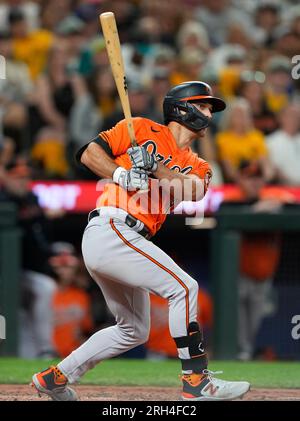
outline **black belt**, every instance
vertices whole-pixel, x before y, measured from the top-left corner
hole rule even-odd
[[[138,220],[134,217],[132,215],[128,214],[125,219],[125,223],[131,228],[134,228],[138,222]],[[147,239],[151,238],[151,234],[147,227],[145,225],[142,230],[138,231],[138,233]],[[101,213],[102,212],[96,209],[90,213],[88,222],[95,217],[101,216],[100,215]]]

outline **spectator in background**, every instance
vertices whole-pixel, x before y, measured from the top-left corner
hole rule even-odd
[[[138,81],[130,81],[128,85],[131,110],[133,116],[139,116],[150,119],[156,121],[161,118],[161,111],[158,116],[151,106],[151,96],[149,91],[146,86],[142,82]],[[101,126],[101,131],[107,130],[112,128],[119,121],[123,119],[124,115],[122,110],[118,108],[118,110],[109,115],[104,120],[102,128]]]
[[[233,99],[235,97],[236,91],[239,85],[242,72],[248,69],[247,56],[247,50],[240,46],[230,44],[230,45],[225,44],[225,46],[219,48],[215,53],[217,57],[213,60],[217,61],[216,66],[218,62],[218,53],[220,56],[220,65],[219,63],[220,68],[218,73],[219,79],[220,91],[223,97],[229,100]]]
[[[53,341],[55,350],[59,357],[64,357],[70,354],[74,349],[78,348],[81,344],[91,332],[93,328],[93,322],[91,316],[91,305],[89,296],[85,290],[77,282],[77,272],[79,265],[79,260],[75,253],[74,247],[68,243],[57,242],[52,244],[52,257],[48,260],[53,272],[56,280],[57,288],[53,295],[52,304],[54,318]]]
[[[97,7],[97,2],[82,2],[80,5],[80,1],[78,5],[75,9],[74,14],[85,24],[84,29],[84,37],[87,39],[91,39],[99,36],[99,15]]]
[[[146,57],[152,55],[155,49],[156,45],[160,43],[161,35],[161,27],[160,22],[153,16],[141,16],[137,23],[136,27],[132,29],[131,36],[131,40],[134,44],[138,52],[139,53]]]
[[[264,138],[263,133],[254,128],[253,120],[249,104],[244,98],[238,98],[231,103],[225,112],[221,131],[217,134],[216,139],[219,158],[223,167],[225,177],[227,182],[238,182],[239,173],[238,169],[241,163],[245,160],[258,160],[261,164],[265,180],[270,180],[273,176],[273,171],[267,156],[267,150]]]
[[[8,32],[0,32],[0,52],[1,56],[5,57],[5,72],[6,70],[5,79],[0,79],[0,93],[1,101],[5,100],[8,102],[18,103],[24,106],[24,102],[28,100],[28,95],[31,93],[34,86],[30,78],[29,70],[27,65],[21,61],[18,61],[13,57],[12,42]]]
[[[228,29],[228,35],[227,33],[226,43],[229,44],[234,45],[241,46],[247,50],[248,51],[252,51],[253,47],[255,47],[255,45],[253,39],[253,35],[248,33],[242,22],[235,22],[230,25]]]
[[[5,175],[4,169],[9,163],[13,161],[15,152],[15,146],[14,142],[11,138],[3,137],[3,134],[0,133],[0,171],[3,177],[0,176],[0,185],[2,182],[2,178],[6,176]]]
[[[85,144],[87,139],[92,139],[98,134],[106,116],[114,113],[116,108],[117,100],[116,87],[109,68],[104,67],[102,68],[96,68],[87,80],[83,78],[78,74],[74,74],[71,79],[74,96],[74,102],[71,111],[69,121],[69,136],[67,150],[68,163],[70,167],[73,176],[84,179],[89,178],[95,179],[91,172],[80,168],[73,159],[75,151]]]
[[[24,358],[53,357],[52,334],[52,323],[51,300],[55,287],[55,283],[50,277],[45,275],[49,249],[48,235],[46,227],[46,218],[38,203],[37,198],[31,191],[29,183],[31,179],[31,170],[27,163],[24,159],[19,158],[6,168],[5,176],[2,180],[2,188],[0,192],[0,202],[11,202],[16,205],[17,211],[18,225],[22,231],[22,239],[21,244],[22,256],[21,261],[22,267],[21,280],[22,302],[20,322],[19,355]]]
[[[255,28],[254,36],[256,41],[261,45],[267,48],[272,47],[275,40],[276,29],[278,29],[280,22],[280,7],[278,2],[269,0],[265,0],[257,4],[254,16]]]
[[[60,44],[56,44],[51,50],[49,54],[46,72],[40,76],[36,82],[36,86],[34,102],[30,109],[30,125],[31,137],[34,138],[38,131],[45,126],[51,126],[56,129],[65,131],[67,127],[67,123],[74,101],[74,95],[70,72],[68,68],[69,58],[67,44],[61,41]]]
[[[204,25],[209,36],[211,45],[215,47],[223,44],[227,40],[228,34],[228,29],[234,24],[242,24],[248,33],[251,33],[252,25],[251,19],[249,17],[242,9],[232,6],[229,0],[203,0],[202,2],[203,6],[199,6],[197,14],[197,19]]]
[[[41,6],[36,1],[20,0],[11,0],[8,2],[1,2],[0,9],[0,28],[5,31],[9,30],[9,26],[8,17],[10,13],[13,9],[19,9],[23,14],[27,25],[29,30],[32,31],[36,30],[40,25],[39,18],[40,8]]]
[[[279,113],[278,117],[280,125],[279,129],[266,138],[270,159],[275,168],[278,181],[282,184],[300,186],[300,106],[299,101],[288,105]]]
[[[200,22],[192,21],[187,21],[181,26],[177,36],[177,46],[180,52],[186,48],[191,48],[196,49],[200,52],[206,54],[208,53],[210,48],[209,39],[207,32],[204,26]]]
[[[205,56],[197,49],[190,47],[181,50],[179,57],[179,67],[180,71],[177,71],[173,77],[176,78],[176,84],[192,80],[202,80],[201,76],[203,68],[205,61]]]
[[[72,0],[59,0],[59,8],[57,2],[53,1],[42,1],[41,3],[40,22],[42,27],[52,32],[54,32],[59,22],[60,22],[70,14],[72,10]]]
[[[143,16],[152,16],[155,20],[159,22],[160,27],[159,40],[160,43],[174,46],[174,38],[178,32],[181,21],[186,9],[182,6],[182,2],[179,0],[173,0],[172,4],[167,0],[143,0],[141,3],[140,11]]]
[[[12,52],[12,42],[8,33],[0,33],[0,53],[5,59],[5,78],[0,79],[0,122],[1,128],[6,136],[10,137],[14,144],[14,149],[17,153],[21,151],[26,143],[26,128],[28,116],[27,115],[27,106],[26,104],[33,89],[33,85],[29,75],[28,66],[20,61],[14,60]]]
[[[37,176],[45,178],[63,178],[67,176],[69,167],[68,166],[66,148],[65,132],[53,127],[43,127],[37,134],[31,153],[32,161],[35,166]]]
[[[281,246],[281,237],[279,233],[273,232],[251,232],[242,232],[240,248],[240,273],[238,281],[238,343],[239,349],[237,358],[241,360],[253,360],[255,349],[255,341],[259,328],[266,313],[266,305],[270,295],[271,285],[279,262]],[[292,203],[294,199],[290,194],[279,188],[264,191],[265,182],[261,165],[257,162],[243,161],[238,168],[238,185],[240,189],[235,193],[227,193],[221,208],[225,208],[229,206],[248,206],[251,213],[263,212],[268,213],[276,212],[286,203]]]
[[[105,118],[115,110],[119,104],[119,99],[115,83],[112,74],[111,70],[109,66],[103,66],[99,67],[96,67],[87,82],[89,91],[93,98],[94,103],[97,109],[100,116]]]
[[[108,56],[106,50],[104,38],[100,37],[93,39],[87,46],[88,51],[89,50],[91,55],[91,59],[90,59],[92,63],[91,68],[91,73],[97,69],[104,68],[106,67],[109,68],[109,61]],[[84,54],[80,57],[83,59]]]
[[[130,35],[130,29],[134,28],[138,14],[139,8],[137,8],[134,2],[121,0],[104,0],[103,11],[110,10],[114,12],[116,19],[118,23],[118,30],[121,42],[125,43],[129,41]]]
[[[12,39],[13,58],[23,62],[28,66],[30,74],[32,80],[35,81],[44,69],[45,67],[49,50],[55,41],[53,35],[50,31],[43,29],[38,29],[34,31],[29,30],[25,16],[21,9],[14,8],[9,11],[8,19],[10,32]]]
[[[80,56],[82,52],[87,41],[87,36],[85,30],[85,28],[89,25],[78,17],[72,14],[70,14],[59,23],[55,29],[58,44],[62,42],[66,47],[68,57],[67,70],[69,72],[79,71],[80,61]]]
[[[298,34],[291,29],[291,27],[286,27],[284,25],[276,35],[276,39],[275,43],[274,48],[277,54],[291,58],[294,56],[299,54],[300,46],[300,38]]]
[[[72,143],[72,150],[75,151],[86,143],[86,139],[92,139],[99,133],[103,120],[104,116],[114,111],[116,101],[115,86],[111,73],[106,68],[93,73],[88,83],[77,74],[73,74],[71,81],[74,94],[74,102],[71,110],[69,122],[69,139]]]
[[[150,74],[152,74],[157,71],[163,71],[169,74],[170,84],[175,86],[177,83],[177,65],[176,54],[174,49],[168,46],[159,45],[154,49],[152,60],[149,64]]]
[[[298,4],[296,7],[296,9],[292,10],[292,12],[290,26],[291,31],[298,39],[300,42],[300,8]]]
[[[149,92],[151,92],[151,100],[152,102],[151,107],[154,112],[157,116],[157,122],[163,124],[164,124],[162,113],[163,102],[166,92],[168,92],[171,87],[170,84],[169,75],[167,71],[157,69],[154,73],[149,85]]]
[[[280,112],[288,103],[292,95],[293,91],[293,81],[291,77],[291,62],[287,57],[283,56],[273,56],[268,62],[266,68],[266,97],[267,105],[270,110],[276,114]]]
[[[274,112],[269,109],[266,101],[264,84],[265,80],[265,74],[259,71],[254,71],[246,70],[241,73],[240,85],[237,90],[238,96],[245,98],[248,102],[252,112],[253,117],[254,127],[265,135],[267,135],[275,131],[278,127],[278,121]]]

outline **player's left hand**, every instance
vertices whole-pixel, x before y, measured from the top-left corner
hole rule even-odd
[[[135,168],[141,168],[152,173],[156,171],[158,165],[155,156],[150,154],[149,153],[146,149],[141,146],[136,146],[128,149],[127,152],[130,157],[132,163]]]

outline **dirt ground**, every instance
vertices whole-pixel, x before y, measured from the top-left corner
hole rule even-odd
[[[159,388],[155,387],[139,387],[95,386],[75,386],[74,388],[80,396],[80,400],[85,401],[93,400],[94,401],[174,401],[179,400],[180,392],[178,388],[163,387]],[[300,389],[253,389],[245,395],[243,401],[263,400],[287,400],[289,401],[300,400]],[[49,400],[44,396],[40,398],[32,387],[25,385],[2,385],[0,387],[0,401],[28,401]]]

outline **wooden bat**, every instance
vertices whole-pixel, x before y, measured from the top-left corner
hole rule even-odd
[[[120,42],[115,17],[113,12],[103,12],[99,17],[106,45],[108,55],[112,71],[117,88],[122,107],[127,125],[129,135],[132,146],[137,146],[129,101],[127,84],[126,80],[123,60],[121,50]]]

